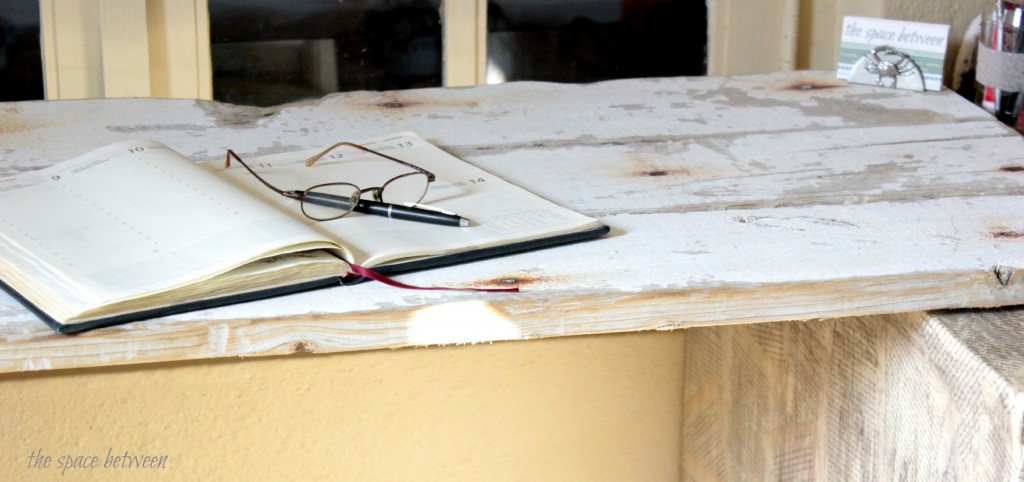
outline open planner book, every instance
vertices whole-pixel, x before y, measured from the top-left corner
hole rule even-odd
[[[335,220],[316,222],[303,215],[298,202],[269,190],[239,164],[225,169],[223,158],[198,164],[159,143],[151,141],[120,142],[45,169],[0,179],[0,279],[2,286],[58,332],[67,333],[340,283],[350,272],[350,263],[388,273],[430,267],[596,237],[608,232],[601,222],[556,205],[454,157],[411,133],[401,133],[358,143],[425,169],[436,175],[421,203],[451,211],[472,221],[469,227],[451,227],[394,219],[354,212]],[[353,148],[340,148],[308,168],[303,161],[324,147],[243,160],[268,182],[287,190],[301,190],[326,182],[347,182],[362,187],[378,186],[405,167]]]

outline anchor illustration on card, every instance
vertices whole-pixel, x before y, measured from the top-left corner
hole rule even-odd
[[[851,69],[848,80],[849,82],[918,91],[926,91],[924,76],[919,66],[909,55],[889,46],[881,46],[875,48],[855,63]]]

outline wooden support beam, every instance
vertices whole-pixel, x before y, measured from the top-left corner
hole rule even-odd
[[[150,80],[149,42],[145,3],[129,0],[100,0],[99,30],[102,53],[100,58],[103,74],[103,97],[148,97],[151,91]]]
[[[442,4],[443,47],[444,51],[443,80],[445,87],[476,85],[485,83],[487,56],[486,49],[487,27],[487,11],[486,0],[446,0]]]
[[[208,4],[207,0],[176,1],[172,0],[147,0],[146,22],[149,27],[149,53],[152,96],[170,98],[189,98],[212,99],[212,76]]]
[[[190,0],[186,2],[175,2],[168,0],[41,0],[40,5],[45,94],[47,99],[70,99],[108,97],[143,97],[212,98],[212,70],[210,64],[209,20],[207,0]]]

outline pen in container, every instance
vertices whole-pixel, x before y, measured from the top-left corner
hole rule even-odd
[[[1018,5],[1014,5],[1013,25],[1014,41],[1013,53],[1024,53],[1024,34],[1022,34],[1021,29],[1024,24],[1024,7]],[[1022,108],[1024,108],[1024,93],[1018,92],[1013,94],[1013,101],[1009,117],[1004,121],[1014,127],[1018,127],[1019,123],[1019,118]]]
[[[993,14],[994,18],[992,20],[993,29],[992,34],[993,49],[997,52],[1002,52],[1005,44],[1004,34],[1006,13],[1005,5],[1003,0],[996,0],[996,5]],[[1001,89],[995,88],[993,91],[993,110],[996,115],[1000,115],[1003,103],[1002,98],[1003,94]]]
[[[1001,52],[1020,53],[1024,50],[1024,35],[1020,35],[1023,11],[1019,5],[999,1],[997,5],[1001,6],[994,22],[994,50]],[[994,96],[996,117],[1005,124],[1015,126],[1024,100],[1024,95],[1018,92],[1002,92],[996,90],[997,95]]]

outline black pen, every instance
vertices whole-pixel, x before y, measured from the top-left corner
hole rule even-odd
[[[470,226],[470,221],[454,213],[416,205],[411,206],[407,205],[387,203],[360,199],[353,211],[395,219],[458,227],[466,227]],[[349,209],[349,200],[344,197],[315,192],[306,192],[303,198],[303,202],[331,207],[335,207],[345,210]]]
[[[470,223],[468,219],[463,218],[455,213],[421,207],[364,200],[360,200],[355,207],[354,211],[397,219],[449,226],[460,227],[468,227]]]

